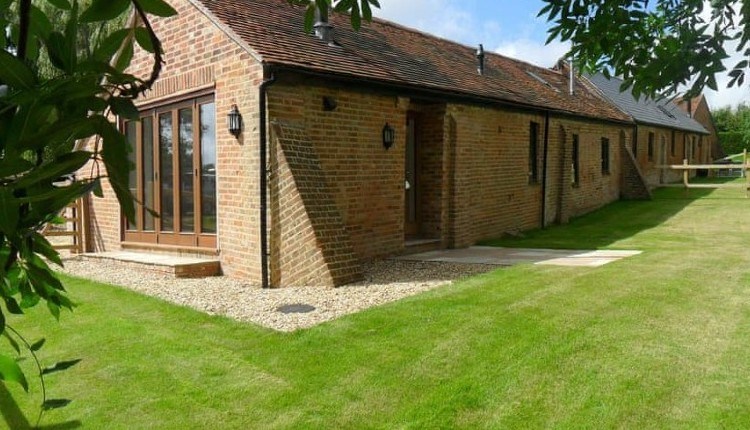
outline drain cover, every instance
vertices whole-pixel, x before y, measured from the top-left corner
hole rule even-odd
[[[306,304],[288,304],[286,305],[282,305],[277,307],[277,311],[287,314],[294,313],[308,313],[313,311],[316,309],[314,306]]]

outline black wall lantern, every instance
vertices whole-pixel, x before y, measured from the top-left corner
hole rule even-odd
[[[240,113],[236,104],[235,103],[230,111],[227,116],[228,130],[235,138],[239,137],[242,130],[242,117]]]
[[[382,133],[383,145],[386,150],[392,147],[395,141],[395,131],[393,127],[386,123],[383,128]]]

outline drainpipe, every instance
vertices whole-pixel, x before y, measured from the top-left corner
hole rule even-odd
[[[266,289],[269,288],[268,233],[267,197],[268,179],[267,174],[268,170],[267,155],[267,111],[266,104],[268,87],[275,82],[276,78],[270,69],[264,69],[264,76],[268,76],[270,71],[270,77],[264,80],[259,87],[259,119],[260,141],[259,147],[260,167],[260,185],[259,189],[260,195],[260,232],[261,256],[262,288]]]
[[[543,230],[546,226],[546,218],[547,208],[546,204],[547,184],[548,155],[549,139],[549,122],[550,116],[549,111],[545,111],[545,128],[544,133],[543,156],[542,196],[541,211],[541,227]]]

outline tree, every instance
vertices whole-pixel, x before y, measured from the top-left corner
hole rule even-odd
[[[556,39],[572,42],[571,52],[577,65],[585,72],[601,71],[607,75],[612,74],[623,77],[625,88],[632,87],[634,93],[654,96],[661,93],[674,93],[683,88],[689,88],[689,95],[695,95],[705,87],[717,90],[716,74],[727,70],[725,63],[732,51],[740,52],[744,58],[750,57],[749,39],[750,7],[744,1],[728,0],[622,0],[543,0],[546,4],[539,13],[553,24],[549,30],[548,42]],[[743,60],[732,66],[729,86],[743,85],[749,61]]]
[[[744,104],[740,104],[734,109],[726,107],[715,110],[712,114],[722,148],[725,153],[731,155],[740,153],[745,149],[750,147],[750,106]]]
[[[128,190],[128,142],[109,119],[111,113],[126,118],[137,119],[137,111],[132,100],[150,87],[161,71],[161,46],[149,23],[149,15],[170,16],[176,12],[162,0],[92,0],[82,13],[76,0],[47,0],[43,3],[30,0],[0,0],[0,36],[0,300],[0,334],[19,353],[19,339],[33,355],[42,342],[29,343],[7,323],[6,314],[23,314],[25,310],[43,302],[58,319],[62,308],[73,309],[73,304],[47,262],[62,265],[59,255],[39,232],[45,224],[56,221],[57,214],[72,201],[88,192],[101,193],[99,166],[106,166],[106,177],[116,194],[126,216],[133,219],[134,205]],[[146,80],[123,72],[131,61],[136,44],[153,55],[153,71]],[[16,382],[28,389],[27,378],[12,356],[0,352],[0,380]],[[94,43],[83,50],[82,39],[92,40],[88,31],[122,19],[123,14],[131,16],[128,25],[112,31],[108,36],[93,38]],[[69,178],[86,165],[91,165],[93,175],[66,182],[60,178]],[[75,143],[83,139],[94,139],[93,149],[80,149]],[[65,404],[45,400],[42,409]],[[62,19],[64,25],[55,27],[51,19]]]

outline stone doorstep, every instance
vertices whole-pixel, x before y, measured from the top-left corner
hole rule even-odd
[[[131,266],[135,268],[171,275],[177,278],[196,278],[221,275],[221,269],[220,263],[217,259],[185,257],[162,254],[147,253],[126,251],[115,251],[111,252],[89,253],[81,255],[82,258],[95,260],[98,259],[105,259],[120,262],[125,265]]]
[[[404,247],[400,254],[403,255],[416,254],[420,254],[432,251],[439,251],[442,247],[442,243],[440,239],[411,239],[404,242]]]

